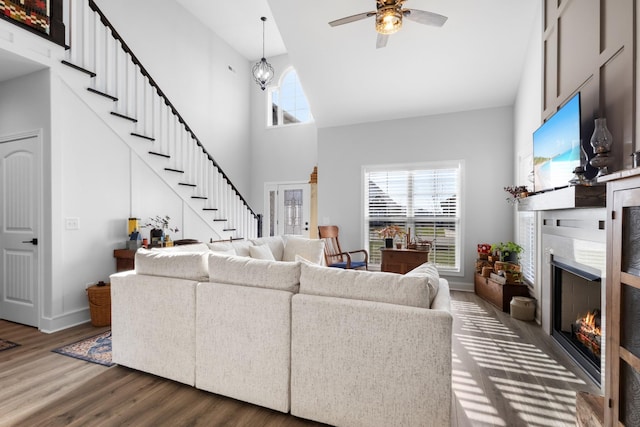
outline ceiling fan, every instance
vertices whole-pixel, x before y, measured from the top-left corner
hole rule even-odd
[[[376,17],[376,30],[378,33],[376,48],[382,48],[386,46],[388,40],[388,36],[398,31],[402,26],[403,17],[422,24],[440,27],[449,19],[445,16],[426,11],[414,9],[403,9],[403,5],[406,0],[376,0],[377,10],[358,14],[346,17],[329,22],[329,25],[333,27],[357,21],[374,16]]]

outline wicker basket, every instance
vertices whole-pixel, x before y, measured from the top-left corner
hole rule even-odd
[[[97,286],[97,285],[87,288],[87,292],[90,309],[91,321],[92,325],[98,327],[111,325],[111,307],[110,288],[110,284],[106,284],[105,286]]]

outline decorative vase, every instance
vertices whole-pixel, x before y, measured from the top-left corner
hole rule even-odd
[[[590,164],[594,167],[598,168],[598,173],[595,178],[609,174],[608,167],[610,163],[609,153],[611,149],[613,139],[611,134],[606,125],[606,118],[599,118],[595,120],[595,128],[591,138],[590,143],[593,148],[595,156],[590,160]]]
[[[385,248],[393,248],[393,238],[385,238]]]

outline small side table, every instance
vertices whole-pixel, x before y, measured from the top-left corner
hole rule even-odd
[[[422,264],[428,262],[429,252],[411,249],[403,249],[381,248],[381,271],[386,272],[390,272],[404,274],[412,270]]]
[[[113,256],[116,258],[116,270],[117,272],[133,270],[136,268],[134,263],[136,250],[124,249],[116,249]]]

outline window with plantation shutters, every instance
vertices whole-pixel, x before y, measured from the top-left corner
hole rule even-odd
[[[382,166],[366,167],[364,171],[365,195],[365,231],[371,264],[380,264],[380,248],[384,246],[384,239],[376,232],[388,225],[396,225],[406,231],[410,230],[412,239],[432,242],[430,258],[441,272],[460,272],[460,191],[462,166],[460,162],[439,162],[434,164],[408,165],[402,167]]]
[[[535,230],[535,217],[533,212],[519,212],[518,215],[518,244],[524,249],[520,255],[520,262],[524,279],[528,283],[533,284],[535,279],[535,239],[536,235]]]

